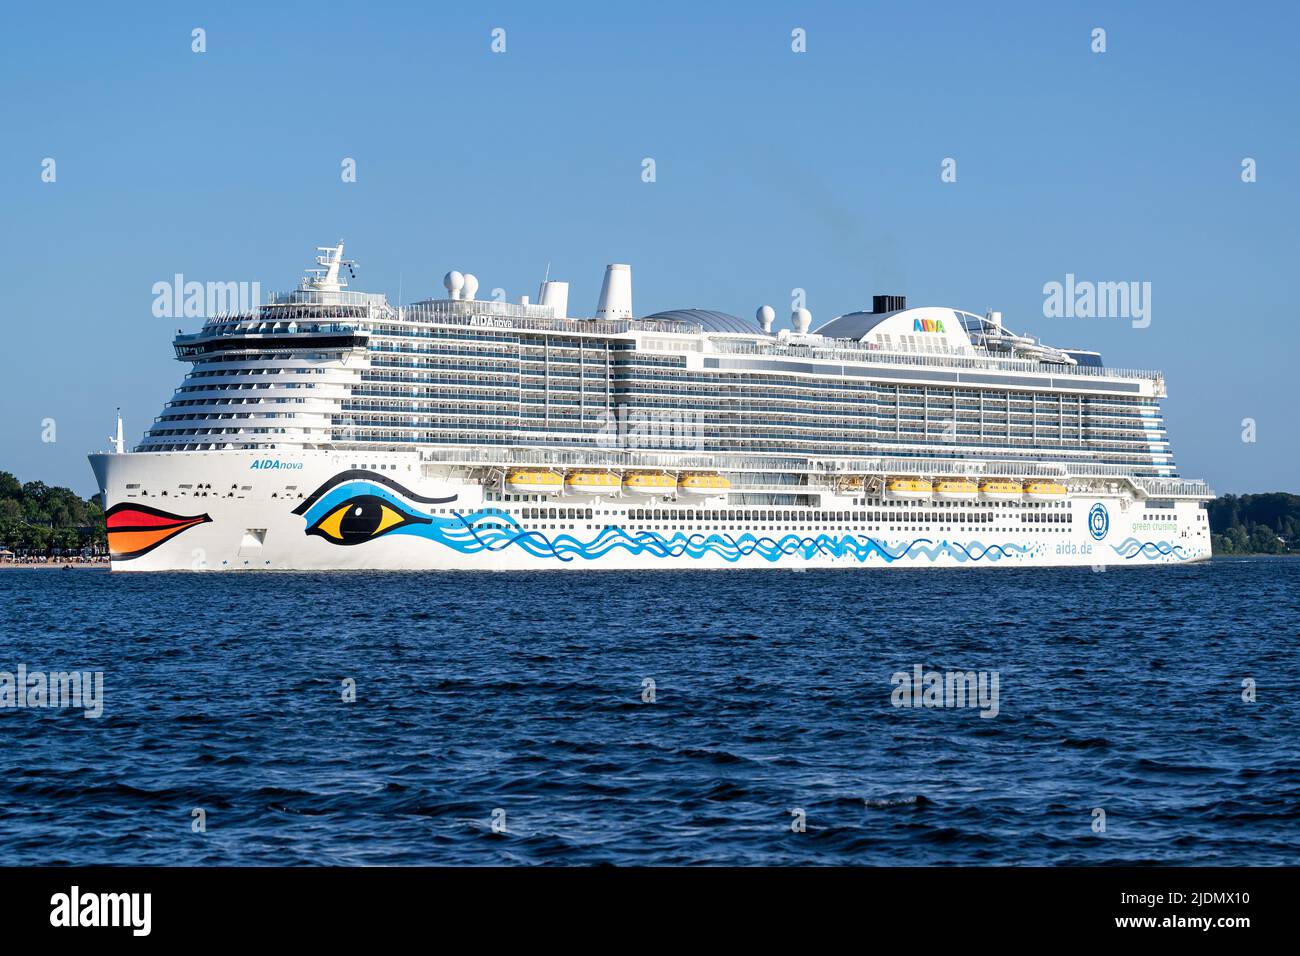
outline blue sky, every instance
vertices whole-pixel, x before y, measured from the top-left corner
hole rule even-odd
[[[787,325],[792,288],[805,288],[815,325],[884,293],[906,293],[910,303],[1003,310],[1007,324],[1059,345],[1098,348],[1111,366],[1165,369],[1170,392],[1165,408],[1181,473],[1230,491],[1300,490],[1294,386],[1300,339],[1287,288],[1300,250],[1300,143],[1294,116],[1300,78],[1293,51],[1300,18],[1292,4],[1097,3],[749,4],[284,4],[22,5],[9,9],[0,48],[0,203],[7,361],[0,389],[0,470],[93,492],[86,452],[103,447],[119,404],[134,443],[185,371],[172,356],[170,335],[199,321],[154,318],[151,285],[181,271],[188,279],[260,281],[264,291],[293,287],[317,245],[343,238],[361,267],[355,287],[409,300],[434,293],[448,268],[475,272],[485,289],[533,295],[544,270],[571,283],[571,313],[592,312],[605,262],[631,262],[637,312],[700,306],[746,315],[768,302]],[[1151,282],[1151,326],[1140,330],[1124,319],[1045,319],[1043,286],[1070,273],[1083,280]],[[191,53],[192,28],[206,29],[207,53]],[[1258,182],[1241,182],[1242,158],[1256,159]],[[807,53],[791,52],[793,28],[807,30]],[[957,160],[957,182],[940,182],[941,162]],[[357,182],[341,182],[343,158],[356,159]],[[1106,53],[1091,52],[1093,28],[1106,29]],[[41,182],[43,158],[56,159],[57,181]],[[495,27],[506,30],[506,53],[490,51]],[[1242,442],[1242,419],[1256,420],[1257,441]],[[656,160],[656,182],[641,181],[643,158]],[[43,420],[54,419],[57,441],[42,441]]]

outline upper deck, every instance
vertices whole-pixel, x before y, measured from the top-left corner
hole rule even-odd
[[[348,293],[349,301],[330,301],[334,297],[295,293],[282,295],[252,312],[224,314],[209,318],[199,332],[177,334],[174,338],[178,358],[189,359],[203,352],[195,347],[226,337],[249,340],[249,347],[291,347],[296,340],[305,348],[316,348],[315,335],[345,333],[364,336],[381,326],[386,334],[416,338],[432,336],[435,327],[453,327],[515,334],[522,338],[543,335],[621,340],[659,352],[672,351],[811,360],[820,363],[850,363],[854,365],[922,367],[928,369],[1032,373],[1060,381],[1040,381],[1042,387],[1069,387],[1071,382],[1105,379],[1161,383],[1156,393],[1164,393],[1162,371],[1067,363],[1015,353],[999,353],[977,344],[959,352],[920,352],[820,334],[772,335],[763,333],[756,323],[753,333],[719,332],[690,321],[649,317],[618,320],[553,316],[550,307],[486,300],[431,299],[400,307],[391,306],[383,295]],[[835,374],[835,368],[819,365],[812,374]],[[943,309],[958,319],[970,313]],[[939,376],[942,380],[961,381],[957,376]],[[647,332],[657,336],[651,343],[643,338]]]
[[[1005,329],[999,317],[934,307],[908,308],[902,297],[877,297],[872,310],[846,313],[811,331],[811,314],[797,309],[789,329],[773,331],[774,311],[764,306],[752,321],[713,311],[684,309],[639,316],[631,308],[630,268],[611,266],[594,316],[569,316],[566,284],[546,280],[537,302],[476,298],[477,279],[449,272],[447,296],[394,306],[384,295],[346,290],[341,246],[322,250],[318,275],[249,312],[211,316],[199,331],[175,336],[176,354],[194,366],[141,444],[141,451],[254,448],[412,448],[446,461],[546,461],[556,454],[586,459],[713,461],[717,467],[738,468],[743,461],[802,461],[805,472],[831,461],[912,461],[936,474],[999,463],[1022,474],[1091,474],[1154,480],[1178,479],[1159,405],[1166,383],[1158,371],[1104,367],[1097,354],[1057,348]]]

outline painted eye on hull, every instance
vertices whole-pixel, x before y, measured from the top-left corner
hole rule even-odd
[[[333,509],[308,529],[306,533],[320,536],[336,544],[353,545],[374,539],[399,528],[414,524],[430,524],[432,519],[408,513],[395,507],[393,503],[374,495],[361,495],[350,499]]]

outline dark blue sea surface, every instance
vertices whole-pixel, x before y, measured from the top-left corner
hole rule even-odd
[[[0,709],[0,864],[1111,864],[1297,864],[1300,854],[1300,560],[1239,558],[1194,566],[1131,569],[818,571],[478,574],[122,574],[34,569],[0,571],[0,671],[103,670],[104,714],[93,720],[72,709]],[[999,713],[990,720],[974,708],[895,708],[891,675],[913,669],[999,672]],[[1244,678],[1257,682],[1257,701],[1242,701]],[[806,832],[792,832],[795,809],[806,812]],[[206,832],[193,832],[194,809],[206,812]],[[342,700],[346,678],[356,680],[356,702]],[[654,703],[642,701],[647,678],[655,682]]]

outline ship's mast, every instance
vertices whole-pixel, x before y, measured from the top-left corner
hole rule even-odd
[[[355,261],[343,259],[344,244],[341,239],[335,247],[317,247],[317,252],[321,254],[316,257],[318,268],[308,270],[302,284],[302,290],[325,292],[338,292],[347,286],[347,281],[340,278],[340,267],[347,266],[350,276],[354,276]]]
[[[124,443],[123,422],[119,407],[117,410],[116,427],[116,432],[114,436],[110,436],[109,441],[112,443],[115,454],[124,454]]]

